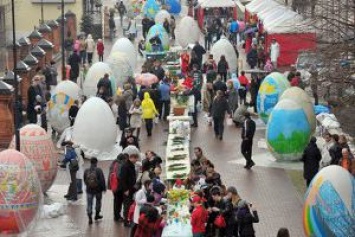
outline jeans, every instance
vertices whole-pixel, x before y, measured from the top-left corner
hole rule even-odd
[[[252,144],[253,146],[252,140],[243,140],[241,144],[241,152],[243,155],[246,161],[246,165],[250,165],[248,164],[252,163]]]
[[[115,30],[114,29],[110,29],[110,33],[109,31],[110,35],[110,40],[112,41],[115,37]]]
[[[95,197],[96,199],[96,204],[95,206],[96,214],[99,214],[101,212],[102,198],[102,192],[98,192],[100,193],[87,193],[87,213],[90,217],[92,215],[93,203]]]
[[[68,195],[70,199],[77,199],[77,195],[76,176],[77,171],[70,171],[70,175],[71,181],[68,189],[67,194]]]
[[[152,134],[153,123],[153,119],[145,119],[146,128],[148,136],[151,136]]]
[[[79,192],[82,193],[83,191],[82,185],[83,187],[82,183],[82,179],[76,179],[76,185],[78,194]]]
[[[121,213],[120,215],[122,209],[123,199],[123,195],[122,191],[119,190],[114,193],[113,192],[114,198],[114,219],[117,220],[121,217]]]
[[[91,64],[92,64],[93,53],[92,52],[88,52],[87,54],[88,58],[88,63]]]
[[[99,57],[99,61],[102,62],[103,62],[103,53],[102,55],[98,55]]]
[[[80,57],[83,65],[84,64],[86,63],[86,52],[87,51],[83,50],[81,51],[80,52]]]
[[[214,131],[216,136],[218,136],[223,137],[224,127],[224,117],[213,117],[214,127]]]
[[[170,113],[170,100],[166,100],[168,101],[160,101],[159,106],[159,119],[163,118],[165,120]],[[164,107],[164,112],[163,110]]]

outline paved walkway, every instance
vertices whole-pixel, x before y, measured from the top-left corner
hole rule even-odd
[[[242,197],[251,202],[257,208],[260,218],[260,223],[254,225],[256,230],[256,237],[274,237],[281,226],[289,228],[291,236],[300,237],[304,236],[302,224],[302,197],[297,192],[286,173],[284,169],[301,169],[300,164],[285,164],[275,162],[265,146],[265,126],[256,117],[257,125],[257,130],[254,142],[253,158],[256,162],[256,166],[250,171],[243,169],[244,161],[240,151],[240,129],[233,126],[226,127],[223,141],[215,140],[213,133],[213,128],[208,126],[202,112],[199,117],[199,127],[192,130],[192,138],[191,147],[200,146],[204,150],[206,157],[214,163],[217,171],[221,173],[222,179],[227,186],[232,185],[236,186]],[[83,236],[90,237],[103,236],[107,237],[128,236],[128,229],[124,227],[122,223],[113,222],[113,206],[112,195],[109,190],[103,197],[103,220],[88,227],[85,209],[85,193],[75,204],[67,203],[63,197],[66,191],[69,180],[64,170],[60,170],[54,184],[48,192],[47,203],[54,202],[59,202],[66,205],[66,214],[58,218],[41,220],[29,236],[34,237],[79,237]],[[165,147],[164,143],[167,139],[167,123],[163,122],[154,127],[153,136],[148,138],[144,129],[141,133],[141,151],[150,149],[155,151],[163,157],[165,153]],[[105,172],[107,177],[109,161],[103,161],[98,164]],[[110,51],[112,44],[106,40],[106,57]],[[138,59],[138,66],[142,63],[144,59]],[[88,160],[84,166],[89,167]],[[104,4],[110,1],[105,0]]]

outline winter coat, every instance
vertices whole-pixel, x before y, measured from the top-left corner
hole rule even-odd
[[[227,92],[228,100],[228,104],[231,111],[234,112],[238,107],[238,94],[237,90],[233,88],[234,89],[232,89]]]
[[[212,103],[211,112],[212,117],[223,118],[225,117],[225,113],[231,114],[231,112],[227,101],[225,97],[216,97],[213,101]]]
[[[140,128],[142,125],[142,110],[141,106],[139,107],[138,108],[133,105],[132,105],[129,111],[130,116],[131,114],[130,121],[130,127],[133,128]]]
[[[76,53],[72,53],[69,57],[68,62],[71,68],[70,73],[70,77],[73,78],[77,78],[79,75],[79,65],[81,61],[81,60],[80,56]]]
[[[159,212],[153,207],[150,208],[152,209],[146,212],[148,212],[147,214],[143,213],[140,215],[138,223],[139,223],[136,231],[134,237],[154,237],[157,232],[157,231],[160,227],[161,221],[162,221],[161,217],[158,217],[156,220],[150,221],[148,217],[151,213],[152,212]]]
[[[121,169],[120,176],[120,185],[119,189],[123,191],[124,192],[129,191],[131,196],[135,190],[134,191],[134,186],[136,182],[136,174],[135,165],[129,160],[127,160],[123,165]]]
[[[329,153],[331,157],[331,161],[330,164],[333,165],[338,165],[339,161],[342,157],[342,149],[340,145],[338,144],[340,143],[334,143],[334,145],[329,149]]]
[[[229,66],[227,61],[219,61],[218,63],[217,70],[218,68],[218,73],[225,73],[229,70]]]
[[[106,191],[106,185],[105,178],[103,172],[101,168],[96,167],[96,165],[91,165],[91,167],[85,170],[84,175],[84,182],[87,187],[86,192],[92,194],[94,194]],[[96,172],[96,175],[98,183],[97,188],[93,189],[88,187],[87,182],[88,181],[87,178],[89,174],[88,173],[92,171]]]
[[[253,214],[251,214],[249,208],[245,206],[245,207],[240,208],[237,215],[239,228],[239,233],[240,237],[250,237],[255,236],[255,232],[253,227],[253,223],[258,223],[259,221],[259,219],[257,211],[253,211]]]
[[[158,77],[158,78],[160,81],[164,79],[165,73],[164,69],[160,66],[156,67],[153,67],[151,71],[151,73]]]
[[[255,122],[251,119],[248,119],[244,121],[241,134],[241,138],[244,140],[247,139],[251,141],[252,141],[255,133],[256,127],[256,126]]]
[[[98,55],[103,55],[104,53],[104,46],[103,42],[98,42],[97,45],[97,51]]]
[[[85,42],[86,42],[87,47],[86,49],[87,53],[93,53],[95,50],[95,43],[93,39],[92,38],[91,34],[89,34]]]
[[[193,51],[194,51],[199,61],[201,62],[202,60],[203,55],[207,52],[206,51],[202,46],[198,44],[199,45],[195,45],[192,50]]]
[[[145,187],[143,185],[142,188],[136,192],[135,197],[135,202],[136,204],[134,212],[133,221],[136,224],[138,224],[139,220],[141,207],[144,205],[143,204],[147,203],[147,191]]]
[[[153,101],[150,97],[149,93],[147,92],[144,93],[144,98],[142,102],[142,113],[143,111],[142,118],[145,119],[153,119],[158,113],[158,111],[157,111]]]
[[[208,213],[202,205],[198,205],[200,206],[195,207],[192,213],[191,217],[191,221],[192,231],[194,234],[197,233],[205,233],[206,225],[208,217]]]
[[[217,80],[213,85],[213,89],[215,92],[219,90],[223,91],[224,92],[228,91],[227,90],[227,87],[225,83],[219,80]]]
[[[304,165],[304,171],[303,175],[304,179],[309,180],[310,180],[317,174],[319,167],[319,163],[322,157],[321,158],[321,153],[316,143],[311,141],[305,149],[301,160],[303,161]]]

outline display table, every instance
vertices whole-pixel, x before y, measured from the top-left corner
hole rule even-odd
[[[163,230],[162,237],[191,237],[193,236],[192,232],[192,228],[190,224],[178,223],[172,223],[174,224],[167,225]]]

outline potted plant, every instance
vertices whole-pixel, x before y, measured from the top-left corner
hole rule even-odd
[[[184,115],[185,111],[186,107],[187,109],[189,97],[186,95],[181,94],[177,94],[175,97],[176,104],[175,105],[173,108],[173,114],[176,116],[180,116]]]

